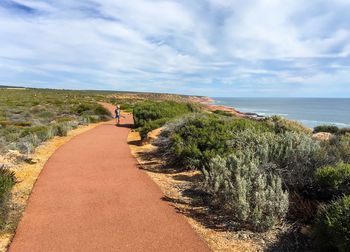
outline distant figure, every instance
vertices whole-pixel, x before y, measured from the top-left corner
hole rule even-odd
[[[120,115],[121,117],[120,105],[117,105],[116,110],[115,108],[115,112],[116,116],[115,115],[116,121],[116,125],[119,125],[120,123]]]

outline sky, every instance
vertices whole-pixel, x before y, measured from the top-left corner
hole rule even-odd
[[[79,0],[0,0],[0,85],[13,85],[73,89],[89,89],[143,91],[231,97],[350,97],[350,0],[196,0]]]

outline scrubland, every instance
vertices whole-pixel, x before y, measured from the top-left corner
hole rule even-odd
[[[200,201],[209,209],[206,213],[208,218],[213,211],[222,219],[221,226],[232,231],[247,230],[260,235],[275,231],[277,239],[263,248],[267,250],[286,251],[305,250],[346,251],[350,249],[349,215],[350,179],[350,134],[345,130],[335,132],[331,127],[333,135],[327,140],[317,140],[311,130],[298,123],[276,116],[259,120],[238,117],[219,112],[210,113],[196,109],[185,110],[180,113],[169,112],[175,107],[173,105],[169,111],[163,111],[166,106],[147,107],[135,105],[134,121],[143,120],[143,125],[157,125],[151,128],[162,126],[161,135],[152,143],[157,147],[155,154],[164,161],[163,172],[168,174],[170,166],[171,173],[181,173],[185,171],[198,171],[199,179],[191,180],[192,188],[197,196],[192,200]],[[157,117],[143,116],[148,113],[156,113]],[[319,126],[314,132],[321,131]]]
[[[238,117],[228,112],[206,110],[205,106],[191,102],[186,97],[174,95],[52,90],[25,89],[21,90],[0,89],[0,155],[4,157],[11,151],[17,151],[24,160],[42,143],[56,136],[64,136],[71,130],[81,125],[112,119],[110,112],[101,106],[98,102],[107,102],[121,105],[122,109],[133,113],[136,131],[140,132],[141,137],[144,141],[152,130],[161,128],[161,133],[153,143],[157,157],[163,161],[163,166],[156,172],[167,173],[179,174],[189,171],[196,173],[196,179],[189,180],[189,190],[197,192],[189,197],[208,209],[200,214],[206,219],[215,218],[216,225],[231,232],[246,230],[259,236],[273,231],[278,239],[262,247],[267,250],[291,251],[313,249],[320,251],[350,251],[350,199],[350,134],[346,128],[342,130],[329,126],[316,127],[313,132],[331,132],[331,138],[320,140],[314,137],[311,130],[298,123],[277,116],[257,120],[253,119]],[[3,210],[16,179],[13,169],[3,165],[0,169],[0,203]]]

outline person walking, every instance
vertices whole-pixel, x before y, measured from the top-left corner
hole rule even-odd
[[[121,114],[120,105],[117,105],[117,106],[115,110],[116,125],[117,127],[120,123],[120,118]]]

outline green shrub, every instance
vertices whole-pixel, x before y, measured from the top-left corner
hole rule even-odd
[[[103,116],[107,116],[111,118],[112,116],[111,112],[107,109],[100,105],[98,105],[95,109],[94,111],[96,115]]]
[[[47,136],[48,127],[46,126],[35,126],[33,127],[27,128],[25,129],[21,132],[20,137],[24,137],[30,135],[36,135],[41,139],[44,141],[47,140],[48,137]]]
[[[6,209],[5,205],[11,190],[11,189],[15,183],[16,182],[14,173],[7,169],[2,166],[0,168],[0,227],[4,222],[4,221],[6,214]]]
[[[224,116],[233,117],[235,116],[231,113],[227,111],[220,110],[216,110],[212,112],[215,114],[221,115]]]
[[[288,193],[282,189],[282,183],[280,177],[267,172],[260,160],[254,157],[254,153],[248,150],[244,152],[239,152],[226,158],[217,157],[211,160],[207,169],[203,170],[205,178],[202,188],[213,197],[213,203],[218,205],[223,209],[232,214],[233,219],[237,221],[239,225],[256,231],[264,231],[273,227],[281,222],[287,213],[288,207]]]
[[[162,134],[157,143],[170,161],[176,162],[181,168],[188,169],[200,169],[206,166],[210,159],[218,155],[224,157],[232,153],[249,149],[254,150],[256,157],[263,160],[267,163],[271,163],[282,173],[283,181],[289,185],[296,188],[300,188],[310,183],[314,173],[319,164],[324,164],[319,160],[318,153],[320,149],[320,144],[316,141],[309,134],[290,132],[275,134],[275,128],[271,124],[247,119],[222,117],[214,115],[204,114],[194,114],[196,115],[181,118],[176,121],[165,126]]]
[[[327,206],[321,207],[317,215],[315,223],[313,228],[314,244],[315,248],[319,251],[334,251],[345,252],[350,251],[350,196],[344,196],[344,197],[337,199]]]
[[[56,135],[59,136],[67,136],[68,130],[69,132],[69,126],[68,128],[67,124],[58,124],[54,126],[56,131]]]
[[[77,106],[73,108],[73,111],[79,115],[81,115],[85,112],[89,111],[93,109],[91,105],[89,104],[78,104]]]
[[[2,206],[8,194],[12,187],[15,183],[15,177],[14,173],[7,169],[2,166],[0,168],[0,206]]]
[[[146,138],[148,133],[155,129],[159,128],[165,124],[168,120],[171,120],[168,118],[163,118],[152,121],[149,121],[144,124],[141,128],[139,132],[140,132],[141,139],[145,139]]]
[[[339,128],[338,134],[341,135],[350,134],[350,128],[341,128],[340,130]]]
[[[96,102],[100,97],[105,98],[105,95],[98,94],[98,92],[80,91],[46,90],[36,90],[28,89],[26,90],[3,90],[0,94],[0,137],[2,140],[1,152],[4,153],[10,149],[17,149],[24,153],[30,152],[41,143],[57,135],[65,136],[69,130],[77,126],[76,122],[82,122],[86,123],[110,120],[111,116],[109,112]],[[88,120],[83,119],[89,116]]]
[[[24,127],[28,127],[32,126],[32,122],[15,122],[14,124],[15,126]]]
[[[126,102],[124,104],[123,102],[120,106],[121,110],[125,111],[126,112],[133,112],[134,104]]]
[[[6,127],[10,125],[14,125],[13,124],[11,121],[7,121],[3,120],[5,121],[0,121],[0,126],[2,127]]]
[[[189,103],[180,103],[172,101],[152,102],[149,101],[137,104],[136,104],[133,110],[134,121],[135,127],[138,127],[141,133],[141,137],[145,137],[149,131],[154,129],[154,127],[160,127],[166,122],[180,115],[188,113],[195,112],[197,108],[196,105]]]
[[[320,144],[309,135],[301,133],[290,132],[286,132],[282,134],[278,134],[271,132],[260,132],[252,129],[248,129],[241,132],[234,133],[229,145],[233,150],[238,151],[252,150],[255,154],[256,157],[271,165],[269,166],[272,171],[280,173],[284,183],[289,189],[293,189],[298,191],[313,183],[313,176],[315,171],[323,162],[319,157]]]
[[[321,126],[316,126],[314,129],[314,133],[322,132],[326,132],[334,134],[337,134],[339,132],[339,128],[337,126],[333,125],[319,125]]]
[[[324,167],[318,170],[315,175],[316,180],[322,191],[332,196],[344,194],[350,195],[350,164],[345,164],[341,163],[336,166],[330,166]]]
[[[280,116],[273,116],[271,117],[267,117],[267,118],[263,120],[275,128],[274,129],[276,133],[292,132],[308,134],[311,134],[312,130],[306,127],[300,123],[299,122],[286,119]]]
[[[0,121],[0,126],[5,127],[11,126],[11,125],[19,127],[28,127],[32,126],[32,122],[18,122],[4,121]]]
[[[47,118],[49,119],[54,117],[55,115],[55,113],[51,111],[49,111],[43,110],[45,111],[40,111],[38,114],[39,117],[43,118]]]
[[[344,135],[338,135],[330,139],[330,141],[326,142],[323,143],[323,149],[327,164],[334,165],[341,162],[346,163],[350,163],[350,134],[346,134]]]

